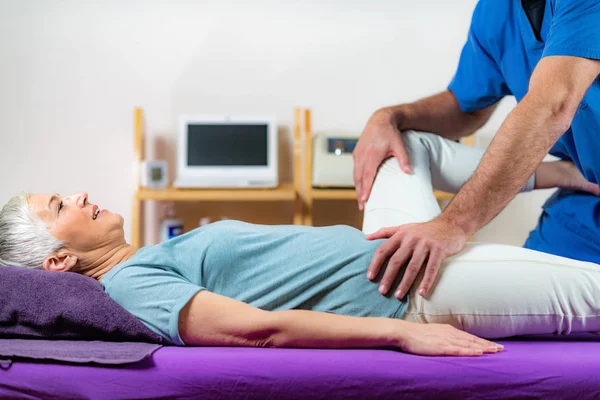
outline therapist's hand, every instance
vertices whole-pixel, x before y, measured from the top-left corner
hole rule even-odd
[[[353,152],[354,166],[354,182],[356,189],[359,209],[364,211],[364,206],[370,195],[371,190],[378,168],[384,160],[390,157],[396,157],[403,171],[410,174],[410,166],[409,159],[400,135],[394,115],[389,109],[384,108],[375,112],[371,117],[361,135]]]
[[[439,217],[427,223],[417,223],[382,229],[366,237],[370,240],[388,238],[377,250],[368,268],[367,277],[371,280],[376,277],[385,261],[390,258],[380,283],[379,292],[385,295],[391,289],[396,290],[394,295],[399,299],[404,297],[413,283],[421,268],[426,268],[418,293],[423,297],[427,294],[434,282],[441,264],[444,259],[457,253],[462,250],[469,237],[464,231],[451,223]],[[394,281],[406,263],[406,268],[403,278],[398,288],[390,288]]]

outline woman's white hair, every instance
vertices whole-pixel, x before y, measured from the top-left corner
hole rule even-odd
[[[29,193],[22,193],[10,199],[0,212],[0,266],[12,266],[41,269],[43,260],[53,252],[63,247],[63,243],[51,234],[43,221],[30,210],[28,203]]]

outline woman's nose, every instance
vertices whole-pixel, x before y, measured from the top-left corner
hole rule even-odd
[[[65,197],[64,201],[72,202],[76,204],[81,208],[85,207],[86,203],[87,203],[88,195],[86,192],[80,192],[75,194]]]

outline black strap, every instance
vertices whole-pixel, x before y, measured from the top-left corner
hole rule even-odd
[[[522,6],[526,14],[531,26],[535,36],[538,41],[541,41],[541,29],[544,17],[546,0],[522,0]]]

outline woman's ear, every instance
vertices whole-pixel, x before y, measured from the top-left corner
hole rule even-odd
[[[72,269],[76,264],[78,260],[76,256],[69,254],[53,253],[44,260],[42,265],[44,270],[56,272],[66,272]]]

